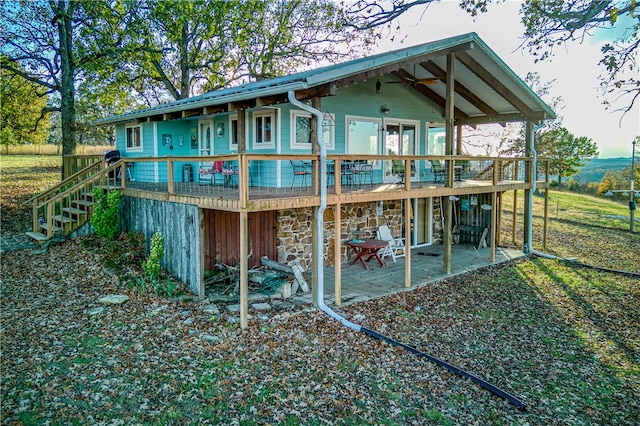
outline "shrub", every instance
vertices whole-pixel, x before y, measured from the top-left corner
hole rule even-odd
[[[115,237],[118,231],[118,226],[120,195],[119,191],[113,190],[106,193],[100,188],[93,188],[94,210],[90,222],[97,236],[108,241],[112,241]]]
[[[145,274],[152,283],[156,283],[160,277],[162,272],[160,261],[164,254],[164,239],[159,230],[152,237],[149,258],[143,263],[142,267]]]

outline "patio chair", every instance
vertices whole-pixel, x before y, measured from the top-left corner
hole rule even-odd
[[[432,172],[434,176],[434,183],[440,182],[444,182],[445,171],[445,167],[442,164],[440,160],[432,160]]]
[[[198,181],[200,184],[204,181],[209,181],[210,184],[215,185],[217,176],[222,175],[224,167],[224,161],[214,161],[211,166],[201,165],[198,170]]]
[[[405,164],[404,160],[392,160],[392,174],[399,176],[401,180],[397,184],[403,184],[405,177]],[[411,177],[415,176],[416,171],[414,161],[411,159],[410,174]]]
[[[359,160],[354,162],[351,168],[352,172],[357,178],[357,186],[360,187],[365,180],[367,175],[369,176],[369,184],[371,188],[373,185],[372,168],[373,166],[366,161],[362,160]]]
[[[380,258],[383,258],[387,256],[391,256],[394,263],[396,263],[396,258],[401,257],[405,255],[405,247],[404,238],[394,238],[388,226],[384,225],[378,227],[377,234],[377,239],[388,242],[388,245],[380,251]],[[397,253],[401,251],[401,255]]]
[[[293,189],[295,181],[298,176],[301,180],[300,189],[302,186],[306,186],[306,182],[307,176],[311,173],[310,169],[310,165],[300,160],[290,160],[292,168],[292,182],[291,189]]]

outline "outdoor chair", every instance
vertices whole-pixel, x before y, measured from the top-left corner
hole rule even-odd
[[[198,181],[200,184],[204,181],[208,181],[210,184],[215,185],[217,176],[222,176],[224,167],[224,161],[214,161],[211,166],[201,165],[198,170]]]
[[[304,162],[300,160],[290,160],[292,168],[292,183],[291,188],[292,190],[295,184],[296,178],[300,178],[301,182],[300,187],[301,188],[306,185],[307,176],[311,173],[309,164]]]
[[[372,171],[373,166],[366,161],[355,161],[350,169],[357,179],[357,186],[360,187],[368,175],[369,177],[369,183],[370,187],[373,186],[373,182]]]
[[[401,180],[397,184],[403,184],[405,177],[405,164],[404,160],[392,160],[392,174],[399,176]],[[416,171],[414,162],[415,161],[411,160],[411,164],[410,175],[411,177],[415,176]]]
[[[440,160],[432,160],[432,172],[434,176],[434,183],[440,182],[444,182],[445,171],[445,167],[442,164]]]
[[[404,238],[394,238],[388,226],[384,225],[378,227],[377,234],[377,239],[384,241],[388,243],[388,245],[380,251],[380,258],[383,258],[387,256],[391,256],[394,263],[396,263],[396,258],[401,257],[405,255],[405,247]],[[401,254],[397,253],[401,251]]]

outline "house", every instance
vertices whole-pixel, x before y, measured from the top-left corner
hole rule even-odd
[[[375,236],[378,226],[387,225],[395,237],[403,237],[409,246],[418,247],[443,242],[443,270],[450,270],[452,238],[475,244],[487,241],[494,254],[500,197],[506,191],[525,190],[525,251],[531,244],[531,191],[537,185],[546,185],[546,171],[534,157],[533,126],[556,115],[476,34],[472,33],[286,76],[206,93],[195,97],[98,120],[97,125],[116,125],[116,146],[123,160],[109,167],[90,165],[82,170],[77,185],[104,184],[109,176],[122,192],[122,229],[143,231],[149,236],[159,229],[165,237],[164,267],[201,296],[204,278],[217,261],[241,265],[241,290],[246,324],[246,271],[264,256],[283,261],[297,259],[307,268],[336,267],[336,286],[340,283],[340,264],[349,256],[345,242],[360,236]],[[516,121],[527,123],[527,157],[502,158],[462,155],[462,126]],[[34,228],[44,229],[35,219],[43,214],[45,230],[65,226],[64,216],[54,216],[51,198],[67,198],[67,205],[82,195],[59,195],[41,198],[34,203]],[[406,286],[411,284],[410,269],[406,267]]]

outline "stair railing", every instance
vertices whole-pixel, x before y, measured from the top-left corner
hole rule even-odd
[[[83,199],[85,195],[92,192],[93,188],[100,185],[106,188],[117,189],[121,189],[117,184],[117,177],[118,169],[124,164],[121,159],[117,162],[112,164],[96,173],[87,176],[82,180],[70,187],[39,202],[34,204],[34,232],[40,228],[39,218],[41,217],[45,224],[48,238],[50,238],[54,235],[55,225],[55,214],[59,212],[60,216],[64,216],[63,208],[67,207],[71,207],[74,201]],[[61,228],[63,235],[67,235],[74,231],[71,226],[66,229],[64,219],[61,217]],[[87,219],[90,214],[87,210]]]

